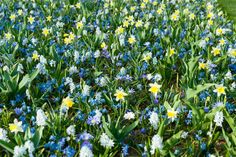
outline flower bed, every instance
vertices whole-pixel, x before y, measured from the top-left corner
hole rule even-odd
[[[0,153],[4,156],[22,157],[27,156],[69,156],[90,157],[134,156],[236,156],[236,125],[234,121],[236,108],[236,40],[232,22],[227,19],[214,0],[83,0],[79,1],[73,0],[65,1],[49,0],[1,1],[0,6],[0,46],[0,81]]]

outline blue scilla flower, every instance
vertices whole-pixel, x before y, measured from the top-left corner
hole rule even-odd
[[[81,148],[84,146],[86,146],[91,149],[93,148],[93,145],[88,141],[86,140],[82,143]]]
[[[30,127],[30,131],[33,135],[34,134],[36,130],[33,126],[31,129]]]
[[[74,156],[76,152],[75,149],[69,146],[67,146],[63,151],[64,154],[68,157],[73,157]]]
[[[49,137],[49,140],[54,141],[56,140],[56,136],[52,135]]]
[[[146,133],[146,128],[141,128],[140,132],[144,134]]]
[[[195,138],[200,141],[202,138],[200,135],[196,134],[195,133]]]
[[[226,102],[226,106],[225,104],[227,110],[230,114],[236,111],[236,106],[235,105],[228,102]]]
[[[59,150],[62,150],[65,146],[66,142],[66,138],[61,138],[58,142],[58,146]]]
[[[93,136],[90,134],[86,132],[85,132],[81,134],[80,133],[79,139],[83,141],[87,141],[93,139]]]
[[[209,96],[209,93],[205,91],[203,93],[202,91],[199,95],[199,97],[201,101],[205,101],[208,96]]]
[[[188,119],[191,119],[192,117],[192,110],[189,110],[189,112],[187,116]]]
[[[14,110],[16,114],[17,116],[18,114],[18,116],[22,114],[22,109],[20,108],[15,108]]]
[[[88,102],[93,106],[97,104],[97,101],[95,99],[91,98],[89,98]]]
[[[236,64],[230,64],[229,67],[230,71],[231,69],[232,74],[236,74]]]
[[[187,125],[191,124],[191,119],[185,119],[185,124]]]
[[[200,149],[202,150],[206,150],[206,143],[204,142],[203,141],[200,145]]]
[[[127,156],[128,155],[128,151],[129,147],[126,143],[123,147],[122,145],[122,152],[123,156]]]
[[[84,115],[81,111],[77,111],[76,118],[75,120],[77,121],[78,120],[82,121],[85,120],[85,113]]]
[[[27,123],[23,123],[22,126],[22,128],[25,132],[29,126]]]
[[[16,105],[16,101],[14,100],[10,100],[10,104],[13,106],[15,106]]]
[[[27,106],[25,102],[23,102],[22,105],[22,109],[23,111],[27,111]]]
[[[209,111],[209,107],[204,107],[204,112],[208,113]]]
[[[108,113],[108,110],[105,108],[104,108],[100,111],[103,113]]]
[[[145,62],[144,62],[141,69],[142,71],[146,71],[148,67],[148,64]]]
[[[52,151],[58,150],[58,144],[53,141],[51,141],[47,143],[44,145],[44,148],[48,149]]]

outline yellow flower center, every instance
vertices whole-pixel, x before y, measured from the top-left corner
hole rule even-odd
[[[71,108],[73,106],[74,102],[69,98],[65,98],[64,100],[63,98],[63,104],[64,104],[69,108]]]
[[[33,60],[38,60],[39,59],[39,55],[36,53],[34,53],[32,57]]]
[[[176,117],[177,113],[176,111],[168,111],[167,114],[168,118],[172,118]]]
[[[153,86],[150,88],[150,92],[154,93],[154,94],[159,92],[159,88],[157,86]]]
[[[17,129],[17,125],[15,124],[9,124],[9,127],[10,131],[16,131]]]
[[[226,93],[225,92],[225,88],[223,87],[218,87],[217,89],[217,93],[222,94]]]
[[[129,43],[131,44],[135,43],[136,39],[134,37],[130,37],[128,40]]]

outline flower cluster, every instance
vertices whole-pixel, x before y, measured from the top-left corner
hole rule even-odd
[[[0,6],[0,100],[0,153],[4,156],[22,157],[27,156],[65,156],[70,157],[119,156],[236,156],[236,125],[234,121],[236,114],[236,36],[233,22],[227,18],[216,0],[65,0],[15,0],[13,1],[1,1]]]

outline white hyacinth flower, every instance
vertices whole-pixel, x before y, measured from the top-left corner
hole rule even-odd
[[[135,118],[135,114],[132,112],[127,112],[126,114],[125,112],[124,119],[130,120]]]
[[[218,126],[222,127],[222,124],[224,119],[223,112],[221,111],[217,111],[214,118],[214,122],[216,123],[216,126]]]
[[[80,155],[78,156],[83,157],[93,157],[94,156],[92,151],[89,147],[85,145],[85,146],[82,147],[80,151]]]
[[[1,128],[0,129],[0,140],[2,140],[8,142],[9,140],[7,135],[7,131],[5,129]]]
[[[103,133],[100,137],[100,142],[103,147],[105,147],[110,148],[114,146],[114,144],[113,140],[108,137],[107,134]]]
[[[157,129],[159,121],[158,114],[156,112],[152,112],[149,119],[150,124],[153,126],[155,130]]]
[[[70,125],[66,130],[67,134],[73,136],[75,136],[75,125]]]
[[[163,140],[158,134],[156,135],[154,135],[151,142],[151,151],[150,151],[152,155],[154,154],[156,149],[162,150],[161,149],[163,148],[163,141],[162,143]]]
[[[37,110],[36,120],[36,124],[39,126],[45,126],[46,124],[47,117],[46,116],[43,110],[42,109],[38,109],[40,110]]]

